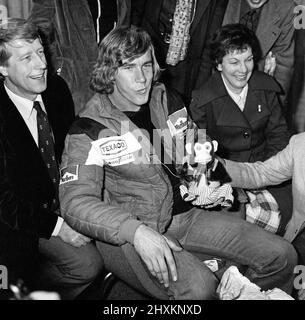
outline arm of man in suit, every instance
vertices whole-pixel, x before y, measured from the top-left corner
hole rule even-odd
[[[54,229],[58,219],[58,215],[52,211],[35,204],[28,200],[20,198],[14,191],[13,187],[8,174],[7,164],[9,160],[7,153],[7,149],[4,147],[5,139],[1,133],[0,136],[0,174],[1,178],[0,185],[0,217],[1,223],[5,224],[11,229],[35,235],[39,237],[48,238],[50,237]]]
[[[5,149],[3,145],[3,137],[0,135],[0,174],[1,178],[0,187],[0,218],[1,222],[13,230],[20,231],[44,238],[50,238],[58,221],[59,217],[55,212],[34,203],[26,199],[23,199],[16,195],[9,180],[9,177],[7,173],[7,161],[9,161],[6,155]],[[80,234],[68,226],[66,222],[63,222],[57,235],[65,242],[77,247],[87,244],[92,239]]]
[[[293,11],[294,7],[292,3],[289,9],[285,16],[281,25],[281,31],[280,35],[273,48],[272,47],[272,52],[275,56],[276,60],[276,67],[275,71],[274,76],[281,85],[284,91],[286,96],[289,89],[290,84],[293,72],[294,58],[294,49],[295,45],[294,38],[294,25],[293,21],[295,17]]]
[[[227,0],[218,0],[216,1],[211,1],[211,4],[208,6],[211,6],[209,17],[206,23],[208,24],[206,38],[205,43],[202,50],[200,59],[199,70],[196,81],[195,82],[194,89],[200,89],[201,87],[207,80],[210,77],[213,66],[213,62],[211,61],[210,54],[209,42],[212,38],[217,29],[221,27],[223,19],[227,4]],[[196,43],[196,39],[194,39],[193,42]]]

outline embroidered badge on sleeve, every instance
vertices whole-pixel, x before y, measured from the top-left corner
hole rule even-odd
[[[69,166],[61,169],[60,172],[60,176],[61,176],[59,185],[62,185],[69,182],[73,181],[77,181],[78,179],[78,165],[72,165],[74,166]]]

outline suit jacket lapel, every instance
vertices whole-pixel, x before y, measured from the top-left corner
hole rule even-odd
[[[258,97],[249,85],[249,88],[246,100],[245,106],[242,112],[237,105],[229,95],[218,101],[214,101],[214,108],[217,108],[216,114],[220,114],[219,115],[216,122],[218,126],[236,127],[246,127],[251,128],[253,123],[260,121],[261,119],[270,115],[270,111],[262,100],[258,98]]]
[[[6,92],[2,83],[1,85],[0,93],[1,101],[1,112],[5,120],[5,124],[9,134],[13,137],[14,135],[17,141],[21,141],[21,144],[25,144],[29,146],[33,150],[35,149],[40,156],[38,148],[35,141],[32,136],[27,126],[19,112],[13,102],[11,101]]]
[[[265,56],[269,52],[273,45],[280,35],[281,29],[277,26],[277,22],[281,19],[277,11],[276,2],[269,1],[262,8],[260,17],[257,29],[256,34],[260,42],[261,47],[262,51],[262,55]]]
[[[250,127],[249,123],[242,112],[237,105],[229,95],[226,96],[222,98],[224,99],[216,100],[212,103],[214,104],[213,108],[215,108],[215,113],[218,114],[217,118],[216,123],[218,126],[235,127]]]
[[[234,23],[239,23],[240,18],[241,2],[245,0],[229,0],[226,11],[224,17],[223,21],[223,25]]]
[[[196,28],[196,27],[200,21],[201,18],[211,1],[212,0],[207,0],[205,1],[201,0],[197,0],[196,3],[195,14],[194,19],[191,25],[190,29],[190,33],[192,33]]]

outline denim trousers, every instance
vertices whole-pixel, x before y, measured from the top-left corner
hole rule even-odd
[[[178,280],[174,282],[171,278],[170,271],[169,273],[170,283],[167,289],[154,278],[140,257],[131,244],[127,243],[121,246],[113,245],[108,243],[97,241],[96,245],[102,256],[106,269],[114,274],[118,278],[146,296],[156,299],[163,300],[205,300],[216,299],[216,290],[218,281],[214,274],[209,270],[199,258],[185,250],[177,252],[172,251],[175,261],[178,274]]]
[[[157,299],[190,300],[193,299],[202,300],[217,299],[216,290],[219,280],[206,266],[203,262],[208,256],[226,260],[236,265],[241,265],[246,270],[244,275],[265,290],[277,287],[291,294],[293,282],[293,269],[297,261],[297,256],[295,250],[291,244],[282,238],[245,221],[225,211],[215,212],[194,208],[187,212],[174,216],[165,236],[179,242],[184,249],[179,252],[173,252],[178,274],[178,280],[174,282],[170,278],[170,284],[167,289],[156,280],[150,273],[132,245],[127,243],[121,246],[117,246],[97,241],[96,245],[102,256],[105,264],[105,268],[132,287],[147,295]]]
[[[223,259],[235,263],[244,267],[245,271],[244,275],[264,290],[271,289],[275,287],[279,288],[291,295],[293,287],[293,271],[294,267],[297,263],[297,255],[293,246],[287,241],[280,237],[262,229],[258,226],[247,222],[231,214],[227,211],[211,211],[194,208],[190,211],[174,216],[167,233],[173,236],[180,242],[184,249],[196,255],[205,254],[213,257]]]

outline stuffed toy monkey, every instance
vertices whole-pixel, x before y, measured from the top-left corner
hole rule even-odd
[[[185,162],[183,164],[180,174],[181,180],[180,191],[182,198],[186,201],[191,201],[193,205],[200,206],[209,206],[221,199],[220,205],[224,207],[231,207],[234,199],[232,193],[232,186],[228,183],[231,179],[222,163],[218,161],[215,155],[218,145],[217,141],[213,140],[213,141],[206,135],[204,135],[204,140],[200,142],[197,135],[193,141],[188,141],[185,146],[186,152]]]

